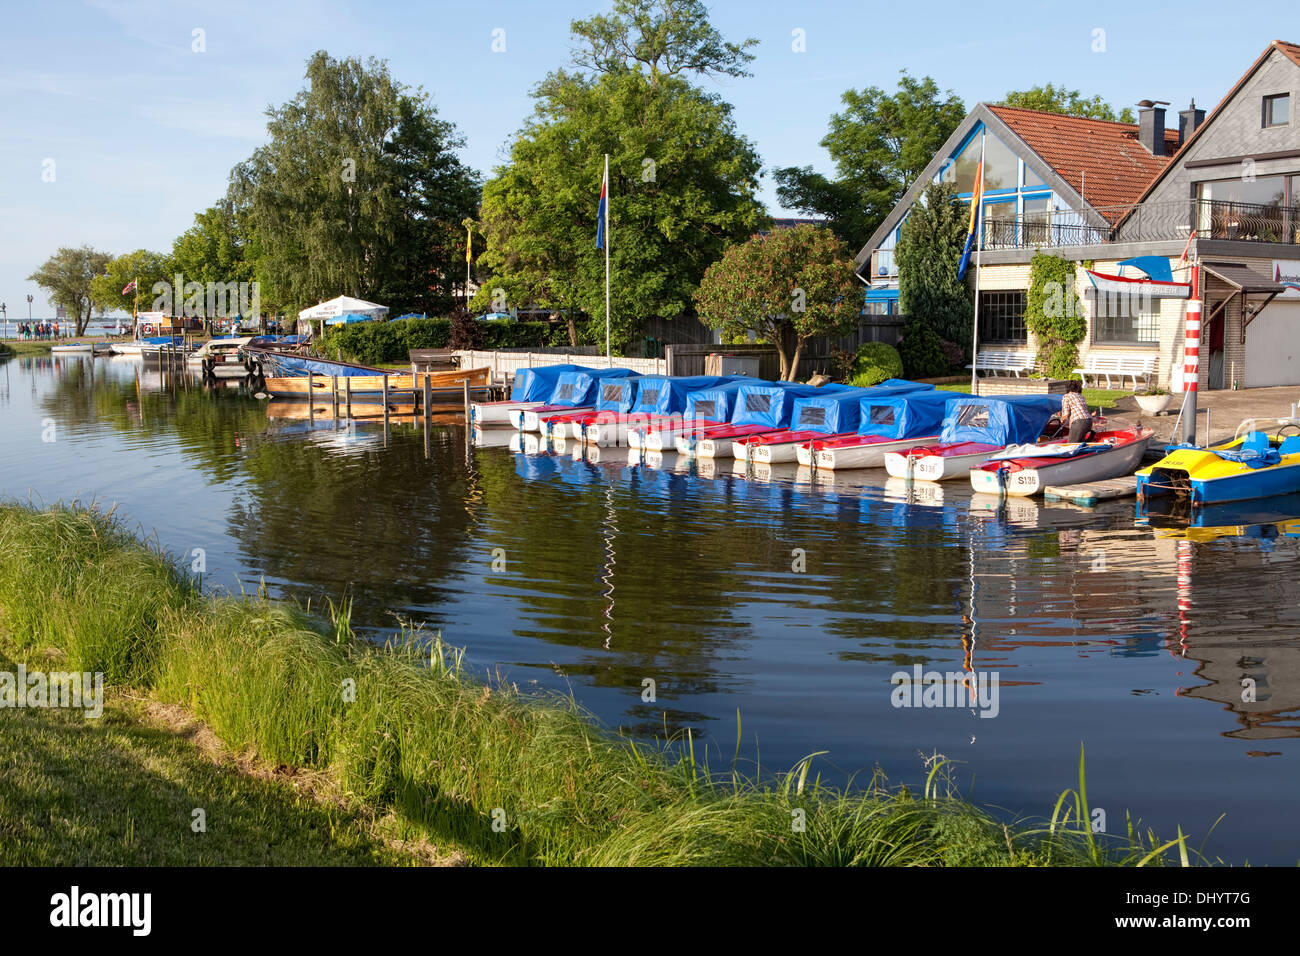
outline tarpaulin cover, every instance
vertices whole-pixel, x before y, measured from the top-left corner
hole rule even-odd
[[[668,415],[685,411],[691,393],[704,389],[716,388],[735,380],[735,376],[682,376],[676,377],[652,375],[641,377],[637,402],[631,411],[635,413],[651,415]]]
[[[724,422],[730,419],[739,390],[747,385],[764,385],[771,384],[764,380],[750,377],[737,377],[725,385],[689,392],[683,418],[690,420],[701,420]]]
[[[949,399],[940,439],[941,444],[969,442],[1004,446],[1012,444],[1034,443],[1038,439],[1046,422],[1061,410],[1061,397],[1056,395],[1012,395],[953,398]]]
[[[641,383],[646,379],[638,375],[625,378],[610,379],[600,382],[594,407],[599,411],[609,411],[627,414],[636,403]]]
[[[593,405],[598,393],[599,383],[605,379],[633,377],[638,374],[627,368],[606,368],[564,372],[560,375],[547,401],[551,405],[579,407]]]
[[[767,383],[761,386],[747,385],[741,388],[736,400],[730,423],[737,426],[758,425],[778,429],[789,428],[795,401],[800,398],[811,397],[825,398],[847,391],[854,391],[849,386],[832,384],[818,387],[788,383]],[[933,387],[898,379],[889,379],[873,388],[894,388],[903,391]]]
[[[273,365],[276,372],[285,377],[300,377],[308,374],[345,377],[383,375],[386,370],[321,359],[316,359],[279,353],[269,353],[261,352],[256,354],[264,357],[269,364]]]
[[[971,397],[965,393],[930,390],[898,395],[866,398],[861,401],[859,409],[860,418],[857,430],[859,434],[894,439],[916,438],[938,435],[942,429],[948,401],[955,397]]]
[[[815,396],[797,398],[794,402],[789,421],[789,428],[794,431],[812,431],[828,434],[852,432],[858,428],[861,404],[877,397],[883,400],[892,396],[932,393],[935,386],[901,380],[888,380],[880,385],[864,388],[848,388],[828,394],[823,386]]]
[[[515,375],[512,387],[511,400],[518,402],[541,402],[546,400],[554,389],[556,383],[561,375],[568,372],[584,370],[583,366],[571,364],[557,365],[518,369]]]

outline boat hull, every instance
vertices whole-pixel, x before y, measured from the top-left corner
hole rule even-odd
[[[886,454],[899,453],[934,442],[935,436],[853,445],[842,445],[820,448],[815,450],[800,448],[799,453],[800,464],[814,464],[818,469],[833,470],[847,470],[885,467]]]
[[[996,453],[996,448],[978,452],[965,454],[912,456],[905,452],[887,453],[884,457],[884,465],[889,475],[896,478],[938,482],[968,477],[971,469],[984,462],[991,455]],[[909,461],[914,462],[909,471]]]
[[[1140,464],[1151,437],[1149,429],[1145,434],[1108,450],[1074,457],[1040,467],[1026,467],[1006,474],[1003,480],[997,470],[976,468],[970,471],[971,487],[977,492],[996,495],[1001,494],[1018,497],[1031,497],[1041,493],[1047,486],[1066,486],[1110,479],[1132,474]]]
[[[509,400],[498,402],[476,402],[471,404],[471,417],[476,425],[485,426],[507,426],[511,424],[510,414],[512,410],[526,411],[530,408],[540,407],[541,402],[514,402]]]

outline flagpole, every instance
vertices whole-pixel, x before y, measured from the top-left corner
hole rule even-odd
[[[132,329],[133,338],[138,338],[138,275],[133,280],[134,289],[133,316],[133,331]]]
[[[605,264],[606,346],[606,355],[609,360],[612,356],[610,340],[610,202],[608,154],[604,154],[604,179],[606,187],[605,218],[604,226],[605,250]]]
[[[983,223],[982,217],[985,147],[985,131],[981,130],[981,148],[979,170],[980,181],[976,186],[976,191],[972,201],[979,204],[979,208],[972,211],[976,228],[976,237],[974,309],[972,344],[972,369],[971,390],[972,394],[978,394],[977,377],[980,306],[980,288]]]

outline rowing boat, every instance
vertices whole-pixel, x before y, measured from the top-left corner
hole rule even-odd
[[[636,375],[632,370],[623,368],[573,370],[565,372],[559,376],[545,405],[525,410],[514,409],[509,412],[511,423],[517,428],[527,431],[542,432],[550,419],[592,410],[602,381],[611,378],[624,378]]]
[[[489,390],[491,369],[484,367],[475,369],[438,372],[402,373],[345,376],[338,380],[337,387],[341,395],[350,392],[354,396],[367,396],[382,395],[386,379],[388,391],[407,391],[423,388],[428,379],[432,401],[447,402],[463,399],[464,387],[467,382],[472,394],[484,395]],[[304,397],[310,395],[331,394],[335,386],[335,377],[315,374],[303,376],[266,378],[265,392],[275,397]]]
[[[1152,428],[1140,427],[1100,431],[1089,442],[1039,444],[1008,448],[993,455],[969,472],[972,488],[977,492],[1030,498],[1050,486],[1064,487],[1131,475],[1140,464],[1153,433]]]
[[[859,425],[863,405],[871,400],[910,394],[934,394],[934,386],[902,380],[889,380],[876,386],[861,388],[848,388],[841,391],[798,398],[794,403],[788,429],[753,436],[736,442],[735,457],[763,464],[792,463],[798,461],[800,449],[818,440],[853,432]]]
[[[967,397],[962,393],[928,390],[909,392],[902,395],[867,398],[860,401],[857,431],[844,434],[834,434],[797,446],[797,458],[800,464],[828,471],[883,467],[886,454],[905,452],[916,447],[936,442],[940,433],[948,401],[956,397]]]

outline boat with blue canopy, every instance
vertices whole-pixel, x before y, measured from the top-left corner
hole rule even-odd
[[[751,377],[735,376],[722,385],[687,390],[685,410],[679,415],[674,411],[659,420],[629,431],[628,442],[630,447],[650,451],[670,451],[676,446],[680,452],[683,440],[694,438],[708,428],[726,425],[734,407],[735,399],[741,388],[748,384],[771,384],[764,380]]]
[[[471,418],[475,425],[484,427],[511,425],[510,412],[515,409],[525,411],[529,408],[542,406],[551,393],[560,376],[567,372],[585,370],[585,366],[573,364],[558,364],[547,366],[520,368],[515,372],[510,398],[502,401],[472,403],[471,408]]]
[[[626,427],[626,416],[635,403],[641,376],[635,375],[621,378],[605,379],[599,383],[593,408],[551,418],[546,421],[544,430],[547,435],[563,437],[571,436],[580,440],[584,438],[588,424],[597,421],[613,423],[615,427],[610,432],[611,439],[618,437],[617,424],[621,421]]]
[[[861,398],[858,404],[858,421],[855,429],[813,440],[800,445],[796,456],[800,464],[827,470],[838,470],[883,467],[885,455],[937,442],[950,399],[971,396],[948,391],[929,390],[909,392],[901,395],[874,395]]]
[[[624,415],[601,414],[583,424],[581,433],[575,429],[575,437],[583,438],[587,443],[608,444],[630,440],[631,432],[667,422],[681,421],[689,397],[693,392],[726,384],[734,380],[735,376],[673,376],[651,375],[640,377],[635,403]]]
[[[575,370],[561,373],[545,405],[519,412],[513,409],[510,414],[512,424],[526,431],[541,432],[547,420],[553,417],[573,414],[578,411],[593,409],[600,383],[606,379],[632,377],[638,375],[633,370],[619,367],[611,368]]]

